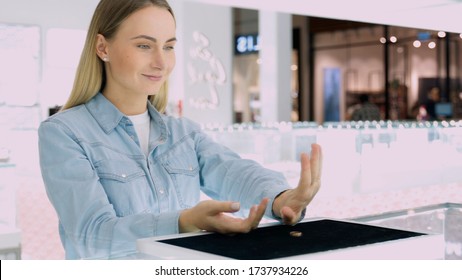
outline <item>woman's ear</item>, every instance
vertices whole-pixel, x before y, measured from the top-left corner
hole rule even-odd
[[[109,61],[108,46],[108,45],[107,41],[103,35],[99,34],[98,33],[96,40],[96,52],[99,58],[104,61],[107,62]]]

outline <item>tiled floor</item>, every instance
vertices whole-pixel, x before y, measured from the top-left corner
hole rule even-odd
[[[55,212],[47,197],[40,173],[37,146],[38,141],[35,129],[33,130],[16,132],[14,147],[15,147],[12,158],[17,166],[15,174],[18,179],[16,183],[17,189],[17,225],[21,231],[21,241],[22,259],[64,259],[64,252],[59,238],[58,229],[58,220]]]
[[[17,166],[16,172],[18,177],[17,186],[17,224],[22,232],[22,259],[64,259],[64,252],[59,239],[57,216],[47,198],[38,167],[38,156],[36,152],[36,136],[34,132],[23,132],[16,142],[14,147],[23,147],[15,155]],[[447,202],[462,203],[462,182],[452,184],[423,186],[398,190],[394,189],[390,191],[338,196],[319,196],[309,205],[307,215],[309,217],[351,218],[391,211]]]
[[[17,195],[18,203],[17,211],[18,217],[18,226],[21,230],[22,236],[22,240],[21,244],[22,250],[22,259],[54,259],[64,259],[64,251],[61,245],[58,232],[58,221],[57,216],[53,208],[49,202],[40,178],[39,180],[28,178],[21,178]]]

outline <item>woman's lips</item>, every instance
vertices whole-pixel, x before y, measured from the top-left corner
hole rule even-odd
[[[162,76],[160,75],[153,75],[143,74],[143,76],[144,76],[150,80],[153,81],[158,81],[162,80]]]

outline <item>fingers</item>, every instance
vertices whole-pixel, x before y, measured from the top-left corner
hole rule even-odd
[[[312,148],[310,164],[311,166],[312,179],[315,181],[320,181],[321,176],[322,172],[322,158],[323,160],[321,146],[318,144],[312,144]]]
[[[209,215],[216,215],[223,212],[228,213],[232,213],[236,212],[240,210],[240,204],[239,202],[235,202],[227,201],[226,202],[213,200],[208,200],[210,201],[206,201],[206,205],[204,205],[206,208],[206,214]]]
[[[303,192],[310,186],[311,182],[311,175],[312,177],[311,170],[311,166],[310,168],[311,163],[309,158],[307,154],[302,152],[300,160],[301,164],[301,168],[299,186]]]
[[[260,222],[264,215],[266,209],[269,202],[269,198],[264,198],[258,206],[253,206],[250,210],[249,217],[246,219],[249,224],[250,229],[254,229],[257,228]]]
[[[316,193],[320,185],[321,172],[322,166],[322,153],[320,145],[316,144],[312,144],[311,156],[309,156],[305,153],[302,153],[300,158],[301,164],[301,168],[300,179],[297,191],[304,194],[309,193],[312,188],[311,193]],[[316,189],[312,189],[313,186]]]
[[[264,198],[260,203],[259,205],[255,205],[250,209],[249,216],[245,219],[244,220],[238,219],[236,220],[237,222],[232,230],[237,233],[246,233],[258,227],[259,224],[264,215],[266,209],[269,202],[269,198]]]
[[[259,224],[264,215],[267,206],[269,202],[269,198],[266,198],[261,201],[259,205],[255,205],[251,208],[249,212],[249,216],[245,219],[233,218],[226,224],[225,233],[246,233],[258,227]]]
[[[299,219],[300,213],[296,213],[289,207],[286,206],[281,209],[280,214],[282,219],[282,223],[288,225],[292,225],[296,224]]]
[[[199,223],[198,227],[204,230],[217,232],[225,234],[238,233],[247,233],[253,229],[257,228],[264,214],[270,199],[264,198],[259,205],[254,206],[250,209],[249,216],[245,219],[233,217],[229,215],[225,215],[225,213],[232,213],[238,211],[240,208],[240,204],[236,202],[224,202],[211,200],[203,201],[196,206],[196,217]]]

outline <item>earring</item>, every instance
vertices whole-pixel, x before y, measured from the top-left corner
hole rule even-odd
[[[103,60],[104,62],[108,62],[109,61],[108,57],[104,57]]]

